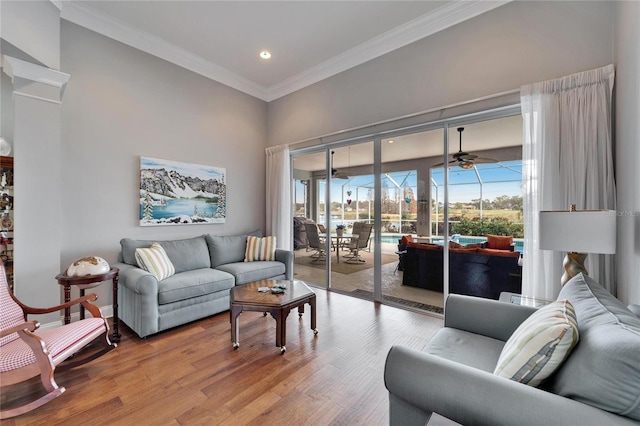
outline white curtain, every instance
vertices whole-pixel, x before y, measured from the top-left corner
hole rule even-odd
[[[266,234],[276,236],[277,248],[292,250],[292,240],[291,231],[292,227],[291,206],[291,191],[290,158],[288,146],[279,146],[266,148]]]
[[[615,190],[611,133],[611,100],[614,77],[614,65],[609,65],[602,68],[575,74],[561,78],[521,87],[521,102],[523,118],[523,195],[525,242],[523,258],[523,294],[549,299],[555,299],[561,287],[560,280],[563,270],[562,263],[565,253],[539,250],[539,227],[538,219],[540,210],[569,210],[571,204],[576,204],[577,210],[592,209],[615,209]],[[590,275],[615,295],[613,255],[588,254],[586,266]]]

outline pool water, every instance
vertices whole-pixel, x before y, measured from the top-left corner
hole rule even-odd
[[[474,244],[481,243],[486,241],[486,237],[466,236],[461,236],[458,241],[462,245],[470,244]],[[401,238],[403,234],[382,234],[381,237],[381,243],[388,243],[397,244],[399,239]],[[524,246],[524,239],[514,239],[515,247],[515,251],[523,252]],[[442,238],[434,237],[434,242],[439,240],[442,241]]]

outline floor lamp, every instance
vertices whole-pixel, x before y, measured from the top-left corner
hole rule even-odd
[[[542,250],[567,251],[563,264],[565,270],[561,280],[562,285],[566,284],[571,278],[581,272],[588,276],[584,263],[588,253],[609,254],[614,254],[616,247],[616,212],[612,210],[588,210],[576,211],[573,204],[571,211],[541,211],[539,217],[539,248]]]

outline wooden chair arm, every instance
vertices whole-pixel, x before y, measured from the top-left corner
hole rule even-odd
[[[9,328],[0,331],[0,338],[10,335],[10,334],[25,330],[32,332],[37,329],[40,325],[38,321],[28,321],[23,323],[15,325]]]
[[[25,314],[44,314],[59,311],[78,304],[84,304],[84,302],[97,300],[97,296],[95,293],[91,293],[82,297],[77,298],[68,302],[57,306],[46,308],[35,308],[20,304]]]

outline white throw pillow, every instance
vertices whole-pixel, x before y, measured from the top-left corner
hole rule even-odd
[[[276,236],[271,236],[260,238],[258,237],[248,236],[244,262],[259,261],[275,261],[276,240]]]
[[[135,251],[135,257],[137,265],[150,273],[159,281],[169,277],[175,274],[175,269],[162,246],[157,242],[152,244],[150,248],[137,248]]]
[[[494,374],[535,387],[548,377],[562,364],[578,341],[579,336],[575,312],[573,307],[567,299],[553,302],[543,307],[534,313],[520,325],[506,343],[499,358]]]

